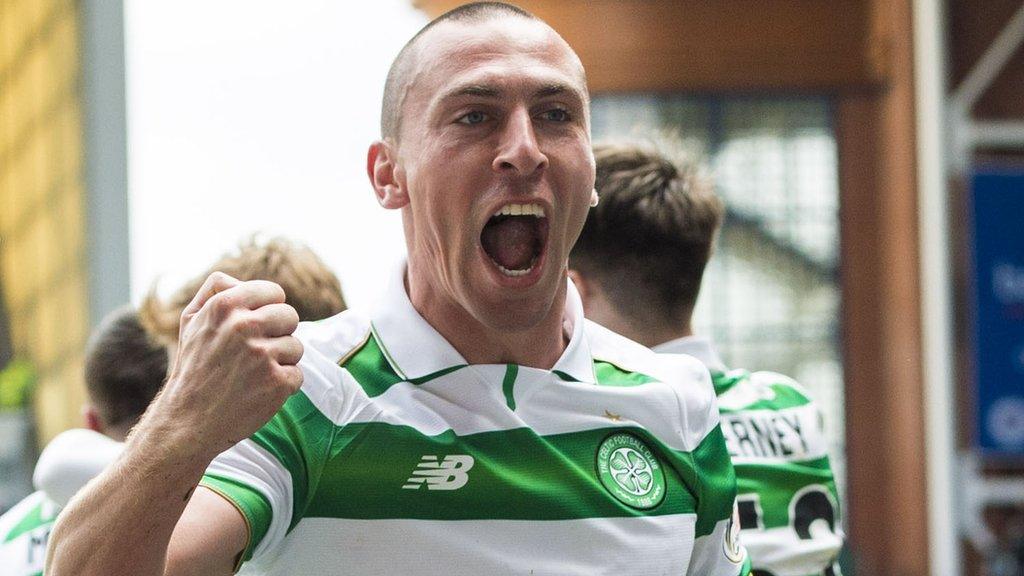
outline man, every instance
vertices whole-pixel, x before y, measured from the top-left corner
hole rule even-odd
[[[702,361],[711,371],[722,419],[722,426],[737,475],[742,540],[749,553],[754,574],[781,576],[838,574],[834,562],[844,540],[838,522],[837,492],[829,463],[820,414],[804,389],[791,379],[776,373],[726,369],[709,340],[692,334],[691,318],[706,267],[723,217],[723,206],[694,165],[663,152],[641,146],[609,145],[595,147],[600,205],[590,213],[570,261],[570,273],[581,295],[587,317],[653,348],[656,352],[688,354]]]
[[[56,496],[42,490],[33,493],[0,518],[0,576],[33,576],[42,574],[47,542],[61,506],[66,502],[60,495],[62,487],[69,481],[85,482],[101,469],[104,464],[117,456],[119,444],[139,419],[160,387],[167,373],[167,356],[164,349],[149,338],[143,329],[134,310],[124,308],[109,315],[93,335],[85,355],[85,378],[89,402],[83,411],[87,429],[67,433],[56,439],[57,443],[74,448],[81,446],[83,437],[97,436],[86,440],[91,450],[68,452],[60,464],[64,473],[53,479]],[[51,467],[56,463],[47,463],[45,454],[36,469]]]
[[[566,282],[566,261],[594,196],[587,91],[581,62],[556,32],[530,14],[505,4],[485,3],[458,8],[429,24],[401,51],[389,74],[382,106],[382,139],[370,147],[366,169],[382,206],[401,210],[409,260],[396,271],[382,308],[368,318],[351,312],[293,331],[296,320],[276,286],[212,275],[182,316],[179,353],[166,389],[137,429],[122,459],[67,510],[55,532],[49,574],[226,574],[248,559],[265,574],[740,574],[745,555],[728,530],[736,490],[706,369],[686,357],[661,357],[583,320],[578,297]]]

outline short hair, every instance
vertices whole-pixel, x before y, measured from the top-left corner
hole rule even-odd
[[[391,65],[386,81],[382,100],[381,121],[381,134],[383,138],[397,140],[401,125],[401,109],[405,99],[407,78],[415,63],[414,51],[419,39],[428,31],[440,23],[449,22],[479,23],[503,15],[511,16],[540,21],[537,17],[522,8],[502,2],[474,2],[457,7],[435,18],[419,30],[403,47]]]
[[[219,271],[241,280],[268,280],[279,284],[284,290],[287,303],[294,307],[302,321],[320,320],[344,311],[346,306],[340,282],[332,270],[307,246],[281,237],[275,237],[262,242],[254,236],[242,242],[237,250],[224,255],[202,274],[184,285],[164,301],[158,296],[154,287],[140,305],[140,316],[145,327],[164,344],[177,343],[180,315],[212,272]]]
[[[137,311],[130,308],[124,308],[115,311],[106,317],[90,338],[85,355],[85,380],[89,398],[107,427],[129,428],[135,425],[162,386],[168,372],[168,357],[166,349],[149,335],[141,324]]]
[[[571,254],[570,267],[596,280],[618,311],[637,321],[658,326],[688,321],[699,293],[702,276],[724,217],[724,207],[696,163],[688,159],[677,146],[665,141],[657,146],[639,144],[599,145],[594,148],[597,175],[595,187],[601,202],[589,212],[582,232]]]

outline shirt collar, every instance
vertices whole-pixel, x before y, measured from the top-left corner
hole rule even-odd
[[[424,319],[412,305],[405,288],[406,263],[404,259],[395,269],[381,301],[372,315],[371,329],[386,358],[398,375],[406,380],[420,378],[454,366],[460,366],[469,364],[454,347]],[[563,329],[570,338],[568,346],[551,370],[563,373],[578,381],[595,382],[590,346],[585,339],[582,302],[576,289],[570,280],[568,286],[563,324]]]
[[[653,351],[660,353],[687,354],[694,357],[704,364],[712,372],[726,372],[727,368],[717,353],[710,338],[699,336],[688,336],[666,342],[652,347]]]

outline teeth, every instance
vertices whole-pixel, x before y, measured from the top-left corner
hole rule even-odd
[[[496,212],[493,216],[533,216],[538,218],[542,218],[546,217],[543,207],[538,204],[508,204]]]
[[[522,276],[527,274],[532,271],[533,265],[526,269],[522,270],[511,270],[504,267],[499,264],[497,266],[501,272],[508,276],[515,277]]]

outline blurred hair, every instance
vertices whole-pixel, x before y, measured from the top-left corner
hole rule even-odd
[[[109,314],[91,336],[85,355],[85,380],[90,400],[106,426],[127,429],[135,425],[162,386],[168,371],[168,356],[165,347],[151,337],[142,326],[138,314],[134,309],[124,308]]]
[[[180,315],[212,272],[219,271],[241,280],[268,280],[279,284],[285,291],[287,303],[294,307],[302,321],[320,320],[344,311],[346,306],[338,278],[311,249],[302,244],[278,236],[261,243],[254,235],[241,243],[236,251],[225,254],[206,271],[186,284],[165,300],[161,300],[153,287],[140,305],[140,317],[144,326],[164,344],[177,343]]]
[[[404,46],[394,60],[387,76],[382,102],[381,123],[381,138],[397,140],[401,124],[401,108],[404,101],[407,87],[408,77],[415,66],[415,47],[419,39],[435,26],[443,22],[479,23],[503,15],[538,20],[534,15],[516,6],[500,2],[474,2],[457,7],[435,18],[418,31]]]
[[[589,212],[584,228],[571,254],[570,267],[597,281],[615,308],[634,320],[651,325],[663,326],[688,321],[699,293],[702,276],[724,217],[724,205],[714,193],[709,180],[703,177],[697,163],[687,157],[678,143],[663,138],[656,144],[601,144],[594,147],[597,175],[595,187],[600,197],[600,203]]]

